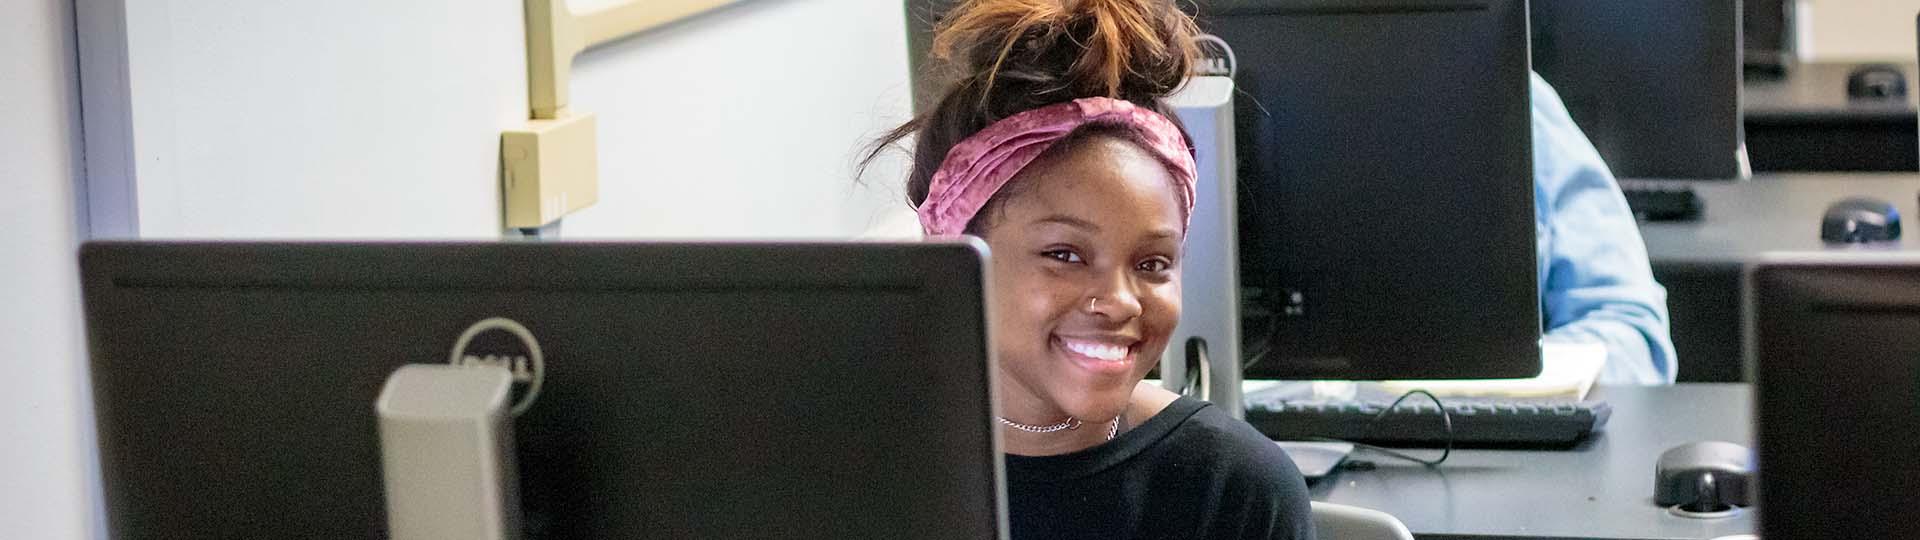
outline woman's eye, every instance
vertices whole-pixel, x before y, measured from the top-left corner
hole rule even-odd
[[[1061,262],[1072,263],[1080,263],[1082,260],[1078,253],[1068,250],[1053,250],[1044,252],[1043,251],[1042,255]]]
[[[1138,265],[1141,271],[1152,273],[1159,273],[1168,271],[1171,267],[1171,263],[1164,259],[1160,259],[1156,258],[1143,261]]]

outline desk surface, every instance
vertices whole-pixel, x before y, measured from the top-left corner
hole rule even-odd
[[[1692,185],[1706,206],[1700,221],[1641,223],[1640,228],[1651,260],[1657,265],[1665,263],[1707,263],[1740,264],[1753,261],[1762,253],[1773,251],[1888,250],[1920,250],[1920,227],[1910,221],[1920,215],[1920,175],[1909,173],[1812,173],[1798,174],[1759,175],[1747,182],[1700,182]],[[1833,201],[1852,196],[1871,196],[1892,202],[1909,222],[1899,243],[1828,246],[1819,239],[1819,226],[1825,210]]]
[[[1774,122],[1816,121],[1825,119],[1876,120],[1910,123],[1914,121],[1916,100],[1920,98],[1920,87],[1916,87],[1916,67],[1913,63],[1899,64],[1909,83],[1909,94],[1904,100],[1850,100],[1846,91],[1849,74],[1862,64],[1850,63],[1806,63],[1789,65],[1785,78],[1753,78],[1745,80],[1742,86],[1742,101],[1743,115],[1748,121]]]
[[[1661,539],[1708,538],[1747,533],[1756,529],[1752,511],[1714,521],[1675,517],[1653,503],[1654,465],[1663,450],[1691,441],[1722,440],[1751,446],[1751,388],[1737,384],[1690,384],[1667,387],[1600,387],[1594,396],[1610,403],[1615,410],[1602,435],[1570,451],[1458,450],[1437,470],[1361,451],[1352,457],[1375,462],[1379,468],[1369,471],[1341,471],[1310,488],[1315,500],[1377,509],[1395,515],[1421,538],[1554,538]]]

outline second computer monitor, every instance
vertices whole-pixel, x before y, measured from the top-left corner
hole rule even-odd
[[[1199,26],[1229,43],[1237,56],[1240,248],[1249,378],[1427,379],[1528,377],[1539,372],[1540,319],[1528,92],[1527,17],[1525,0],[1388,0],[1361,2],[1310,0],[1219,0],[1198,5]]]
[[[1755,395],[1762,538],[1908,538],[1920,513],[1920,436],[1920,330],[1920,254],[1870,253],[1821,253],[1772,256],[1752,269],[1750,277],[1751,327]]]
[[[1633,179],[1690,179],[1733,180],[1743,176],[1741,153],[1744,137],[1739,103],[1742,78],[1741,14],[1738,0],[1549,0],[1532,2],[1533,66],[1558,91],[1575,122],[1582,128],[1616,176]]]

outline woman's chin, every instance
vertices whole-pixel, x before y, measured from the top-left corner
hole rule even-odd
[[[1071,391],[1073,396],[1062,400],[1059,404],[1066,414],[1085,421],[1104,421],[1120,415],[1131,405],[1132,385],[1121,388],[1084,388]]]

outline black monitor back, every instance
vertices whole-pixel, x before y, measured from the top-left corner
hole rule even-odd
[[[1907,538],[1920,513],[1920,434],[1920,255],[1830,255],[1784,258],[1756,265],[1750,276],[1752,301],[1758,456],[1761,538]]]
[[[1540,0],[1532,3],[1533,67],[1558,91],[1574,118],[1618,178],[1739,180],[1743,173],[1740,156],[1744,136],[1740,110],[1743,49],[1739,0]]]
[[[1378,379],[1526,377],[1538,373],[1541,318],[1537,285],[1528,83],[1526,4],[1523,0],[1222,0],[1200,4],[1200,26],[1231,44],[1238,58],[1236,114],[1238,140],[1241,279],[1251,303],[1243,327],[1252,353],[1272,348],[1246,371],[1246,377]]]
[[[220,244],[103,243],[85,246],[82,261],[108,525],[114,538],[385,538],[387,533],[374,400],[387,376],[404,363],[447,363],[453,342],[471,323],[504,316],[528,326],[545,354],[545,379],[537,401],[516,422],[520,490],[529,538],[1003,538],[982,292],[982,254],[974,245]],[[515,339],[483,334],[468,353],[527,354]]]

